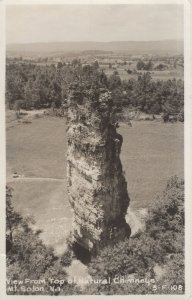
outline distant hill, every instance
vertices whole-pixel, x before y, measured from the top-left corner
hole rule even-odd
[[[25,55],[29,55],[29,53],[38,54],[45,54],[49,55],[52,53],[64,53],[88,51],[94,51],[92,50],[101,51],[110,51],[136,55],[137,54],[158,54],[162,55],[171,54],[182,54],[183,52],[184,45],[183,41],[169,40],[165,40],[161,41],[125,41],[103,42],[90,42],[92,41],[85,42],[59,42],[39,43],[17,44],[7,44],[7,54],[13,55],[16,54]]]

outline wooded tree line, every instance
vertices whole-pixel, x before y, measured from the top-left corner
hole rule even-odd
[[[108,77],[99,67],[97,62],[91,65],[82,65],[79,60],[74,59],[70,66],[61,63],[49,65],[41,65],[21,63],[20,64],[10,63],[7,65],[6,76],[6,100],[7,106],[11,109],[18,106],[25,109],[29,109],[47,107],[60,107],[67,97],[67,92],[69,85],[75,81],[81,81],[89,79],[89,84],[91,79],[94,86],[98,85],[107,88],[111,91],[115,106],[121,111],[125,107],[132,107],[147,113],[154,114],[164,113],[177,114],[183,112],[184,100],[184,84],[183,80],[170,79],[166,81],[152,79],[150,72],[139,75],[137,79],[121,80],[118,74],[115,73]]]
[[[137,66],[137,70],[146,70],[147,71],[152,70],[153,66],[153,64],[151,60],[150,60],[147,62],[146,63],[140,59],[137,63],[136,68]]]
[[[111,90],[114,95],[113,97],[116,104],[118,102],[121,107],[133,107],[146,113],[153,114],[168,113],[172,114],[176,114],[180,113],[183,109],[184,105],[184,83],[182,80],[170,79],[166,81],[158,80],[156,81],[152,79],[151,74],[149,72],[139,75],[137,79],[131,79],[127,81],[121,81],[119,76],[112,75],[109,80],[109,85]]]
[[[62,92],[61,87],[58,80],[57,69],[54,65],[48,66],[40,66],[33,64],[8,64],[6,72],[6,100],[8,105],[10,109],[14,108],[14,105],[20,101],[20,105],[24,108],[28,109],[33,108],[39,108],[45,106],[50,106],[52,102],[53,102],[59,105],[62,99]]]

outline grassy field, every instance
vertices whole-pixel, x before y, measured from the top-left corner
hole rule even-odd
[[[121,156],[124,169],[126,173],[126,177],[128,184],[128,188],[131,200],[131,206],[135,208],[146,208],[153,200],[164,188],[168,179],[173,175],[184,176],[184,143],[183,139],[184,131],[184,127],[182,123],[169,124],[165,124],[157,122],[143,121],[133,121],[133,127],[128,127],[127,125],[121,126],[119,130],[123,137],[124,141],[123,143]]]
[[[34,215],[37,227],[43,230],[42,237],[46,243],[55,247],[58,254],[63,247],[67,232],[71,226],[71,222],[72,214],[67,199],[66,176],[66,156],[67,145],[65,128],[66,129],[65,121],[57,118],[46,118],[33,119],[32,123],[26,124],[14,125],[7,130],[7,175],[9,183],[14,189],[14,204],[17,210],[21,211],[24,215],[29,214]],[[171,176],[176,174],[183,177],[183,124],[179,123],[173,124],[164,124],[159,122],[141,121],[134,121],[132,127],[122,124],[119,129],[124,139],[121,156],[122,161],[128,183],[128,188],[131,201],[131,207],[134,209],[146,208],[163,189],[167,181]],[[29,177],[63,178],[63,182],[59,181],[51,181],[44,179],[34,180],[10,179],[13,172]]]
[[[165,71],[152,70],[150,72],[153,80],[167,80],[172,79],[174,78],[178,80],[181,79],[183,80],[184,78],[184,74],[182,70],[163,70]],[[127,66],[122,66],[124,67],[117,67],[116,69],[122,81],[123,80],[128,80],[133,79],[137,80],[137,79],[139,75],[137,74],[128,74],[126,70],[129,69]],[[108,77],[114,73],[114,69],[106,68],[105,66],[104,71]],[[146,71],[137,71],[140,73],[144,73],[148,71]]]
[[[72,212],[66,197],[67,192],[66,187],[67,186],[66,181],[62,182],[56,182],[58,181],[51,182],[44,180],[33,181],[28,180],[26,181],[13,181],[8,184],[14,188],[13,197],[13,202],[16,209],[18,211],[24,216],[33,216],[35,220],[35,228],[42,230],[41,237],[44,242],[48,245],[53,247],[57,255],[58,254],[62,254],[65,249],[66,245],[66,239],[70,231],[72,224]]]
[[[57,118],[52,118],[48,119],[44,118],[40,118],[32,120],[32,123],[29,123],[12,126],[7,132],[7,173],[8,175],[16,172],[23,175],[33,177],[42,177],[65,178],[66,170],[66,162],[65,157],[67,146],[65,128],[66,130],[65,121]]]

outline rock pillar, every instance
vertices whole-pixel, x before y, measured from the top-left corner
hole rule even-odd
[[[116,128],[112,123],[112,100],[109,92],[103,89],[96,92],[90,89],[82,90],[74,86],[70,90],[68,100],[68,111],[67,115],[68,125],[67,132],[68,142],[67,165],[68,188],[69,200],[74,213],[73,228],[72,234],[74,242],[93,253],[97,253],[98,250],[104,246],[117,241],[122,240],[130,235],[130,228],[125,221],[125,217],[129,203],[129,198],[127,190],[127,184],[122,169],[122,165],[119,157],[123,140],[121,135],[116,132]]]

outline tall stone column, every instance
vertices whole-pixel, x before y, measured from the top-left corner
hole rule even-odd
[[[129,198],[127,190],[127,184],[122,169],[122,165],[119,157],[123,140],[121,135],[116,132],[116,128],[112,123],[112,102],[110,93],[102,88],[96,92],[91,89],[80,90],[77,86],[73,86],[70,90],[68,101],[68,111],[67,115],[68,125],[67,132],[68,142],[67,165],[68,188],[69,200],[74,213],[73,218],[73,240],[78,244],[92,253],[97,253],[98,250],[104,246],[122,240],[130,235],[130,228],[125,221],[125,217],[129,203]]]

